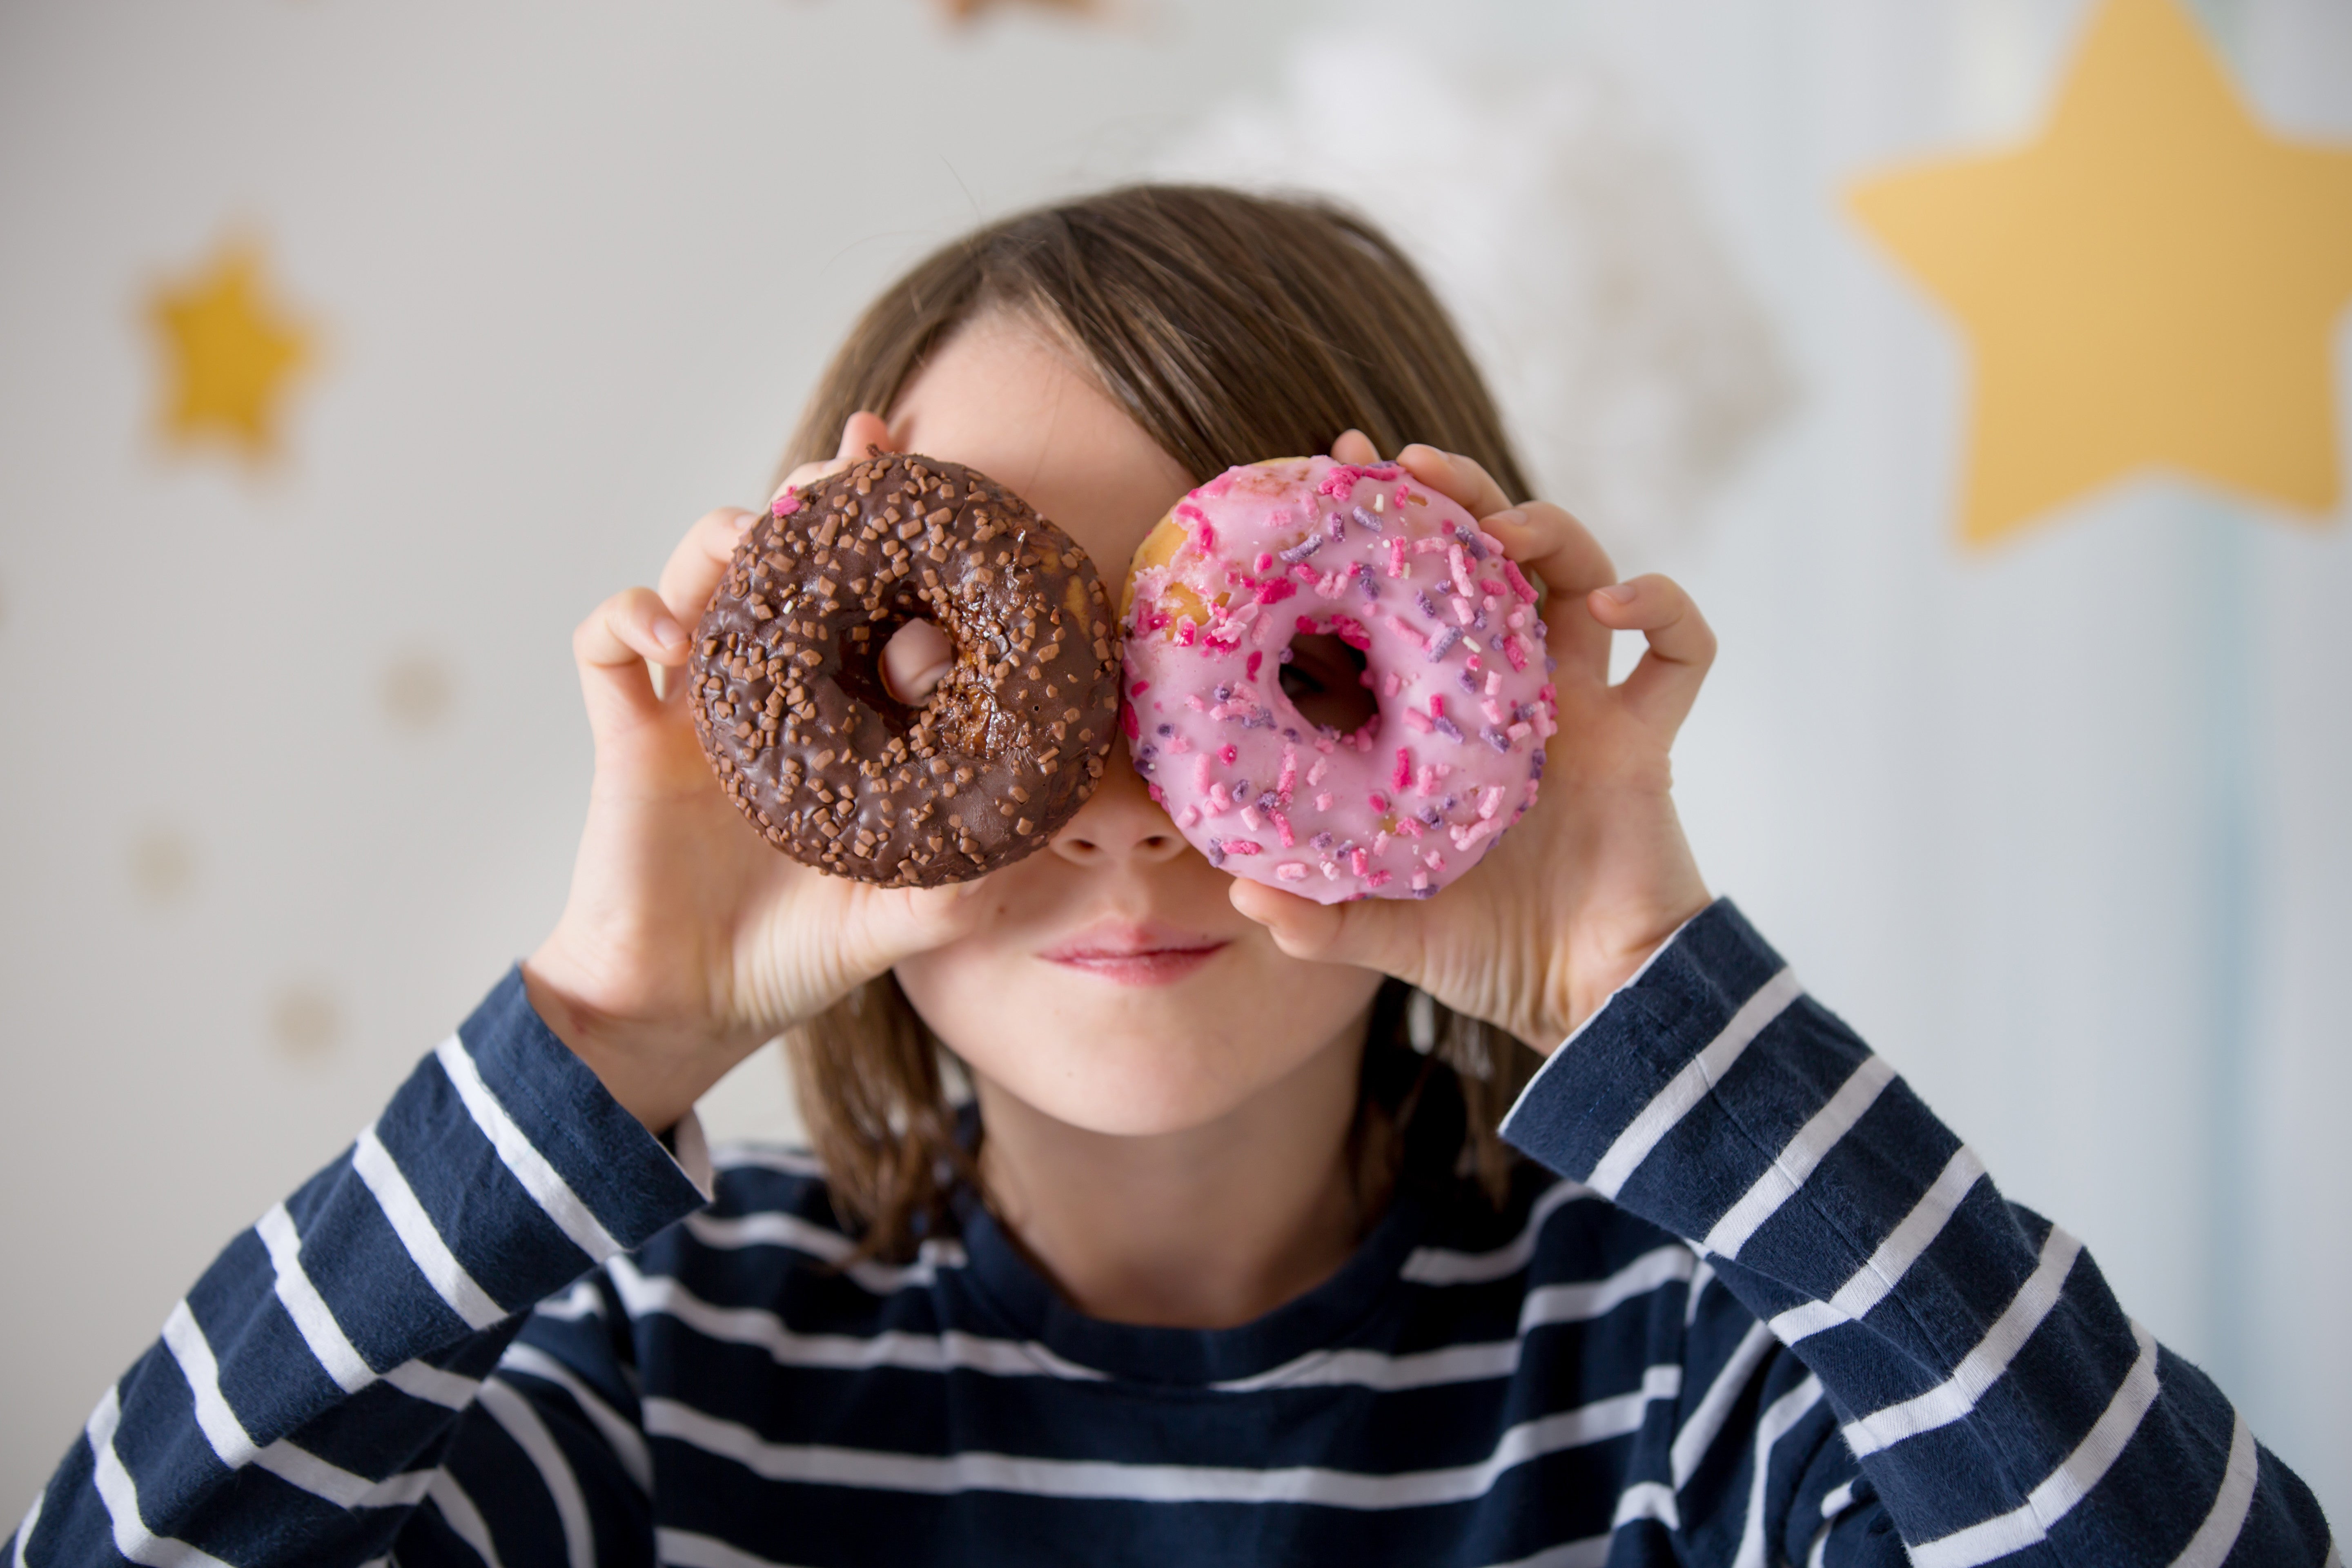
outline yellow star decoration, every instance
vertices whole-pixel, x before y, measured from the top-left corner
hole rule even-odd
[[[257,245],[236,239],[224,245],[196,275],[159,286],[149,298],[146,313],[164,354],[168,382],[163,410],[163,430],[173,444],[186,447],[215,439],[239,450],[250,463],[259,464],[278,453],[278,416],[289,384],[315,357],[313,331],[273,301]]]
[[[1966,541],[1989,544],[2069,499],[2136,470],[2161,466],[2288,507],[2325,515],[2339,499],[2330,354],[2333,322],[2352,294],[2352,151],[2294,143],[2273,136],[2251,119],[2195,24],[2173,0],[2105,0],[2040,140],[2016,152],[1942,162],[1867,181],[1851,195],[1859,217],[1962,321],[1975,347],[1974,432],[1960,524]]]

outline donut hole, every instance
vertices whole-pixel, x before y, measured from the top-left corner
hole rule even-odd
[[[1332,634],[1296,636],[1290,643],[1279,671],[1280,688],[1306,721],[1349,736],[1365,727],[1379,712],[1365,655]]]
[[[901,623],[882,646],[878,664],[884,688],[896,701],[909,708],[919,707],[955,664],[955,646],[939,626],[928,619],[914,618]]]

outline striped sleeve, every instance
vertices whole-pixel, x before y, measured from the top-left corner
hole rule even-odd
[[[1722,1510],[1815,1509],[1810,1516],[1740,1520],[1732,1532],[1825,1563],[1872,1561],[1868,1516],[1883,1510],[1920,1568],[1968,1568],[1991,1563],[2319,1565],[2331,1560],[2329,1531],[2308,1489],[2259,1445],[2212,1383],[2125,1314],[2081,1244],[2063,1229],[2002,1199],[1978,1160],[1843,1023],[1807,994],[1788,968],[1727,900],[1696,919],[1544,1065],[1506,1121],[1504,1134],[1535,1159],[1689,1240],[1752,1325],[1759,1364],[1791,1352],[1816,1381],[1843,1449],[1822,1461],[1859,1465],[1853,1489],[1811,1500],[1800,1486],[1722,1492]],[[1738,1406],[1762,1467],[1769,1423],[1801,1394],[1790,1393]],[[1694,1322],[1693,1355],[1741,1331],[1728,1323],[1713,1339]]]
[[[572,1561],[587,1561],[586,1519],[565,1453],[583,1450],[576,1432],[556,1436],[532,1399],[549,1382],[514,1341],[530,1308],[701,1205],[698,1185],[535,1016],[517,970],[416,1070],[352,1147],[229,1245],[167,1317],[160,1339],[104,1396],[40,1498],[0,1552],[0,1563],[268,1564],[370,1561],[398,1541],[403,1562],[497,1562],[510,1517],[530,1516],[529,1536],[572,1543]],[[468,1468],[444,1464],[455,1441],[489,1455],[498,1488],[459,1479]]]

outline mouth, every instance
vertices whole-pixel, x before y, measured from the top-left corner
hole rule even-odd
[[[1150,985],[1170,984],[1193,973],[1230,943],[1225,939],[1124,922],[1107,922],[1096,926],[1038,955],[1047,962],[1120,984]]]

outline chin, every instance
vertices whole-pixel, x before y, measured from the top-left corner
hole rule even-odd
[[[1370,1002],[1381,977],[1367,971],[1276,958],[1272,966],[1241,942],[1174,982],[1138,984],[1028,956],[936,953],[899,966],[898,978],[915,1009],[974,1074],[1030,1108],[1073,1128],[1108,1136],[1146,1137],[1186,1131],[1225,1118],[1328,1049]]]

